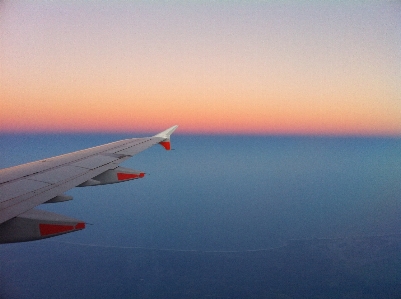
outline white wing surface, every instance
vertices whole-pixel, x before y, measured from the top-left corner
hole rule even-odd
[[[13,167],[0,170],[0,243],[20,242],[46,238],[85,228],[85,222],[54,213],[33,209],[38,205],[50,202],[58,202],[73,199],[63,194],[68,190],[78,186],[79,187],[116,183],[143,177],[144,173],[127,168],[119,167],[119,164],[142,151],[156,144],[161,144],[166,150],[170,150],[170,136],[178,126],[174,126],[152,137],[127,139],[75,152]]]

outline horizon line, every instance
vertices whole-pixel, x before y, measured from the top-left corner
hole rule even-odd
[[[401,138],[401,133],[387,133],[365,132],[361,133],[353,132],[246,132],[240,131],[234,132],[214,131],[216,132],[204,131],[187,131],[181,132],[177,131],[173,135],[186,136],[222,136],[232,137],[236,136],[263,137],[320,137],[357,138],[355,137],[364,138]],[[0,135],[79,135],[100,135],[104,134],[111,135],[131,135],[135,134],[147,136],[152,136],[160,132],[153,130],[134,130],[130,131],[122,130],[121,131],[117,130],[113,131],[109,130],[60,130],[56,131],[52,130],[37,130],[33,131],[21,130],[9,130],[1,131],[0,129]]]

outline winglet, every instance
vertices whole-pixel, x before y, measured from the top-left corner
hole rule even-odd
[[[178,127],[178,125],[176,125],[172,127],[152,137],[159,137],[164,139],[160,142],[158,143],[161,144],[166,150],[170,150],[171,149],[170,136]]]
[[[171,134],[178,128],[178,125],[176,125],[172,127],[152,137],[161,137],[167,139],[169,139]]]

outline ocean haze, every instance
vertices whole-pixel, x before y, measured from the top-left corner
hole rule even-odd
[[[46,277],[58,270],[64,272],[59,278],[52,276],[53,284],[66,290],[70,277],[74,275],[71,271],[84,264],[88,272],[104,271],[104,276],[98,273],[93,284],[72,280],[76,288],[68,291],[76,297],[87,298],[98,293],[94,289],[96,284],[103,283],[104,297],[113,297],[123,285],[130,285],[136,272],[129,267],[131,253],[139,264],[139,256],[143,255],[143,266],[159,274],[157,288],[136,289],[130,296],[144,298],[157,298],[159,294],[154,289],[162,290],[163,272],[157,272],[157,267],[168,269],[163,258],[178,260],[182,257],[186,260],[186,267],[197,267],[199,260],[188,257],[188,252],[242,252],[280,248],[292,240],[355,238],[399,234],[401,226],[400,196],[401,192],[401,142],[400,138],[357,137],[225,136],[189,136],[176,134],[172,136],[173,151],[167,152],[157,145],[125,162],[123,166],[147,172],[144,179],[119,184],[73,189],[66,193],[75,199],[70,202],[41,206],[41,208],[83,220],[91,224],[85,230],[41,241],[0,246],[0,281],[4,289],[4,297],[33,298],[47,297],[56,291],[38,282],[38,277]],[[41,135],[7,134],[0,137],[1,168],[62,154],[130,137],[126,135],[96,134],[47,134]],[[205,283],[205,292],[192,297],[204,298],[208,291]],[[114,274],[116,281],[101,281]],[[230,258],[221,256],[221,261],[229,263]],[[164,249],[162,256],[153,256]],[[112,260],[114,267],[110,267],[107,260]],[[130,295],[126,286],[124,296]],[[166,252],[174,252],[174,257],[169,256]],[[22,281],[19,273],[25,273]]]

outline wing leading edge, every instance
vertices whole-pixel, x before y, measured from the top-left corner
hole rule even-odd
[[[81,187],[117,183],[144,177],[144,172],[117,166],[122,162],[156,144],[161,144],[166,150],[170,150],[170,136],[179,126],[174,126],[152,137],[135,138],[127,139],[75,152],[55,157],[0,170],[0,243],[6,243],[28,241],[51,237],[85,228],[85,222],[53,213],[33,209],[39,205],[44,203],[57,202],[71,200],[71,197],[64,195],[66,191],[75,187]]]

